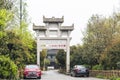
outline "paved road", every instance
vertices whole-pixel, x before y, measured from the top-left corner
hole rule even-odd
[[[40,80],[104,80],[106,79],[101,79],[90,77],[71,77],[71,76],[58,73],[57,70],[51,70],[43,72],[42,79]]]

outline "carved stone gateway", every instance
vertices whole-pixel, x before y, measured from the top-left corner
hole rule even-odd
[[[71,38],[70,35],[71,31],[74,29],[74,25],[68,26],[61,26],[61,25],[64,21],[64,17],[60,18],[54,18],[56,17],[49,18],[45,18],[43,15],[43,21],[45,24],[45,26],[35,26],[37,25],[33,24],[33,29],[36,33],[37,37],[37,64],[40,65],[40,51],[42,51],[42,49],[64,49],[66,52],[67,53],[66,58],[66,72],[69,72],[70,68],[70,46],[69,48]]]

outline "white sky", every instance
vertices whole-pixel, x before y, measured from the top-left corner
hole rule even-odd
[[[82,32],[85,31],[86,25],[88,20],[93,14],[97,14],[105,16],[108,16],[112,14],[114,10],[115,11],[118,11],[118,8],[120,8],[120,1],[118,0],[27,0],[27,4],[28,6],[27,11],[28,9],[28,15],[29,15],[31,19],[31,23],[35,23],[37,25],[44,25],[43,20],[43,14],[46,17],[53,17],[51,16],[62,18],[60,17],[64,16],[64,23],[61,25],[68,26],[69,26],[73,24],[74,22],[74,29],[71,34],[72,39],[70,45],[72,45],[81,44],[82,42],[82,37],[83,39]],[[32,25],[30,25],[30,29],[32,29]]]

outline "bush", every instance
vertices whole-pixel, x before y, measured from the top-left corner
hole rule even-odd
[[[100,78],[105,78],[103,75],[99,74],[95,77]]]
[[[103,66],[100,64],[98,65],[93,66],[92,70],[103,70]]]
[[[115,77],[111,77],[110,80],[120,80],[120,78]]]
[[[120,69],[120,62],[115,63],[117,64],[117,68]]]
[[[120,78],[115,79],[118,80],[120,80]]]
[[[15,78],[18,74],[17,75],[18,71],[17,66],[15,65],[13,61],[9,60],[11,59],[4,56],[0,56],[0,78],[3,79],[15,79]]]
[[[116,80],[116,78],[115,77],[111,77],[110,80]]]

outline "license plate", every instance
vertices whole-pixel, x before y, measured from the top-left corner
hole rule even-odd
[[[29,74],[36,74],[36,72],[29,72]]]
[[[81,72],[85,72],[87,70],[83,69],[82,68]]]

